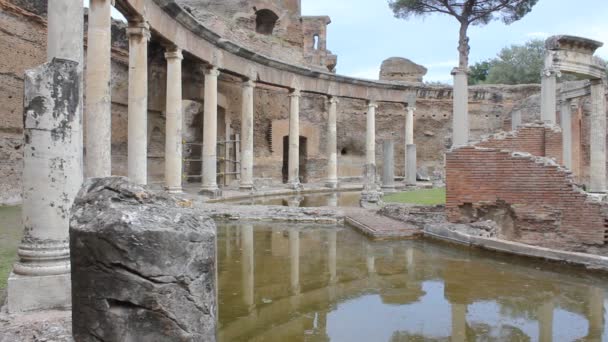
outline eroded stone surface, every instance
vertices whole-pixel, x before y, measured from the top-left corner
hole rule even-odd
[[[380,80],[391,81],[418,82],[422,82],[423,76],[427,73],[427,69],[423,66],[415,63],[409,59],[398,57],[391,57],[391,58],[384,60],[381,65],[380,76],[379,74]]]
[[[216,272],[216,238],[215,225],[211,219],[190,208],[190,204],[164,194],[154,194],[144,187],[131,184],[124,178],[90,179],[84,184],[73,208],[70,232],[73,297],[73,325],[75,339],[79,341],[214,341],[217,313],[215,276]]]

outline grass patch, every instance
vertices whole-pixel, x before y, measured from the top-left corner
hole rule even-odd
[[[7,285],[7,279],[17,255],[17,248],[22,236],[21,213],[21,207],[0,207],[0,298]]]
[[[384,196],[384,201],[388,203],[403,203],[425,205],[434,205],[445,204],[446,200],[446,192],[445,188],[436,188],[432,189],[419,190],[395,193],[388,194]]]

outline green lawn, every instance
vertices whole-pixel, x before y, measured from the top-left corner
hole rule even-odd
[[[446,193],[445,188],[434,188],[436,189],[420,190],[411,191],[395,193],[388,194],[384,196],[384,201],[388,203],[406,203],[424,205],[434,205],[445,204],[446,200]]]
[[[22,235],[21,220],[21,207],[0,207],[0,298],[6,287],[8,275],[12,269],[12,265],[16,258],[17,248]]]

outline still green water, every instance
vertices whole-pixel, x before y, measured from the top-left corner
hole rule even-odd
[[[608,341],[605,309],[608,278],[572,267],[423,241],[372,242],[348,228],[286,224],[219,225],[218,237],[219,275],[219,341],[571,341]]]

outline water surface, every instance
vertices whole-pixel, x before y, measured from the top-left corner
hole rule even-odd
[[[291,224],[220,225],[218,233],[219,277],[219,337],[221,341],[538,341],[608,341],[604,308],[608,278],[568,266],[491,253],[424,241],[371,242],[349,228],[318,226],[299,226]]]

